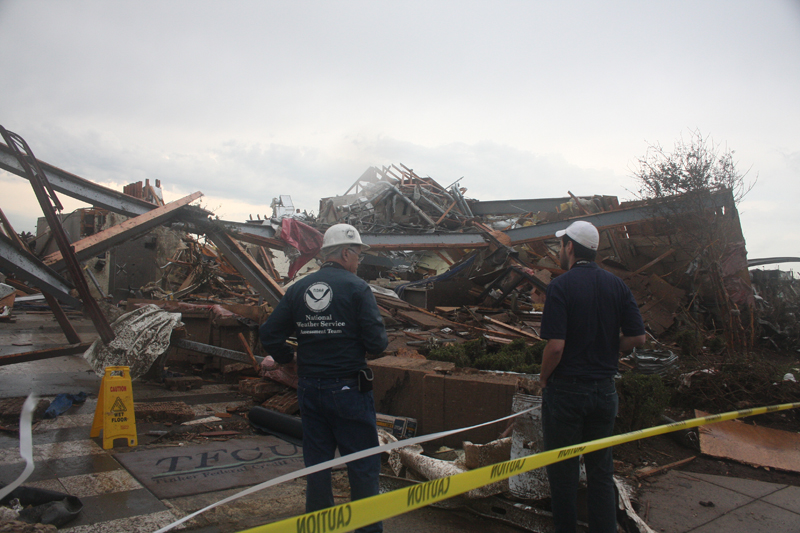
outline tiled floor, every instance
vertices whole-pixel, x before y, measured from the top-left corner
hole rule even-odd
[[[69,413],[51,421],[44,421],[37,425],[33,433],[35,470],[24,486],[53,490],[81,498],[83,509],[76,519],[60,530],[68,532],[135,531],[153,531],[176,520],[180,517],[138,483],[112,456],[89,437],[95,402],[87,401],[86,405],[73,407],[74,414]],[[0,483],[7,484],[14,481],[24,470],[25,464],[19,454],[19,441],[3,434],[0,438]],[[140,524],[135,529],[132,524]]]

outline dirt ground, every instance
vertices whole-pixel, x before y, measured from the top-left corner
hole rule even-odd
[[[682,444],[676,434],[666,434],[625,444],[614,448],[614,455],[618,473],[629,477],[635,470],[649,466],[663,466],[693,457],[691,461],[675,468],[678,470],[715,475],[729,476],[766,482],[800,486],[800,473],[779,471],[771,468],[744,464],[703,455],[696,450]],[[800,434],[800,409],[786,411],[748,417],[739,419],[742,423]],[[800,368],[800,360],[796,351],[783,351],[763,350],[753,355],[752,360],[764,362],[759,368],[753,367],[753,374],[758,375],[767,367],[782,370]],[[746,404],[728,405],[723,408],[706,408],[705,412],[716,413],[734,410],[740,408],[765,406],[783,402],[771,397],[750,397]],[[694,418],[696,413],[688,409],[668,408],[664,414],[674,420],[684,420]],[[711,357],[707,362],[709,367],[721,364],[722,361]],[[704,366],[700,361],[693,361],[691,365],[695,368]],[[800,401],[799,396],[786,398],[785,401]],[[795,377],[800,380],[800,373],[795,372]]]

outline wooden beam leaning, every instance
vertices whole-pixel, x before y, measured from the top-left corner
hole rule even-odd
[[[206,235],[236,269],[259,293],[273,307],[277,305],[284,293],[283,288],[259,265],[255,262],[234,237],[223,231],[215,231],[213,227],[205,228]]]
[[[120,243],[145,233],[165,222],[165,220],[174,215],[176,210],[203,196],[203,192],[197,191],[185,197],[130,219],[73,243],[75,256],[80,260],[84,260],[99,253],[107,250]],[[60,250],[43,258],[43,263],[57,271],[63,270],[66,266]]]

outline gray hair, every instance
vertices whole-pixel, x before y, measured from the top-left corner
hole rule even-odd
[[[338,257],[344,249],[348,248],[353,245],[347,244],[341,244],[339,245],[331,246],[321,250],[321,255],[324,260],[334,256]]]

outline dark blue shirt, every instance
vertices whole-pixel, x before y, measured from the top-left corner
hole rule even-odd
[[[545,339],[563,339],[565,344],[561,360],[552,374],[558,377],[573,377],[583,379],[600,379],[614,376],[618,369],[620,330],[624,336],[638,336],[646,333],[638,306],[628,286],[618,277],[602,269],[595,262],[578,262],[570,270],[554,279],[548,286],[541,328],[541,337]]]
[[[366,366],[366,353],[379,354],[388,346],[387,335],[373,294],[367,283],[335,263],[326,263],[320,270],[303,278],[288,288],[285,294],[266,322],[260,328],[260,340],[265,350],[279,363],[289,363],[293,356],[293,349],[285,343],[287,338],[296,334],[298,342],[297,353],[298,373],[300,377],[321,378],[352,377]]]

